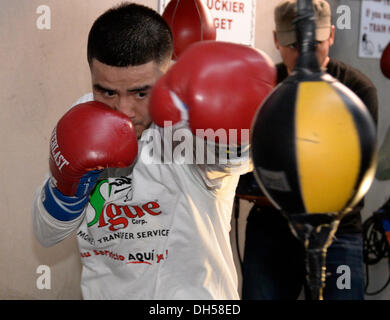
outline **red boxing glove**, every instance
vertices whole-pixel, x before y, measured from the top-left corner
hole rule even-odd
[[[174,59],[177,59],[181,55],[183,51],[193,43],[204,40],[216,40],[216,29],[210,12],[202,0],[171,0],[163,12],[162,16],[171,28],[174,39]]]
[[[58,190],[63,194],[67,196],[75,196],[81,178],[88,172],[92,170],[101,169],[109,167],[124,167],[129,166],[135,161],[138,151],[138,146],[136,132],[129,118],[125,115],[112,109],[103,103],[94,101],[80,104],[72,108],[62,117],[53,131],[50,143],[50,156],[49,163],[52,176],[52,181]]]
[[[390,79],[390,42],[389,42],[383,52],[381,57],[380,64],[381,70],[384,76]]]
[[[173,125],[188,116],[189,125],[193,133],[198,129],[206,130],[210,128],[215,132],[222,128],[227,132],[231,129],[237,129],[237,141],[218,141],[227,144],[237,144],[250,142],[241,140],[241,129],[250,129],[252,121],[257,110],[265,97],[269,94],[276,84],[276,69],[272,61],[264,52],[242,45],[217,41],[204,41],[192,45],[178,60],[165,75],[160,78],[153,88],[150,103],[150,113],[154,122],[160,126],[164,126],[164,121],[172,121]]]

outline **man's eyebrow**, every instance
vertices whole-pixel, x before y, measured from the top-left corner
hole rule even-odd
[[[99,91],[110,91],[114,93],[117,93],[117,91],[113,89],[106,88],[99,84],[93,84],[93,88]]]
[[[127,90],[128,92],[132,92],[133,93],[146,91],[151,89],[151,85],[144,85],[144,86],[132,88]]]
[[[146,91],[150,90],[152,86],[150,85],[146,85],[139,87],[135,87],[127,90],[127,92],[134,93]],[[99,91],[110,91],[114,93],[117,93],[117,90],[112,89],[103,87],[103,86],[99,84],[95,84],[93,85],[94,89],[95,89]]]

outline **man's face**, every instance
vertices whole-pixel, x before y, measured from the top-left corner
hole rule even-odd
[[[274,40],[276,48],[278,49],[282,58],[283,62],[286,66],[289,74],[294,68],[298,58],[299,54],[296,44],[288,46],[281,46],[278,41],[276,37],[276,33],[274,31]],[[333,25],[331,28],[330,37],[326,40],[321,42],[317,42],[316,53],[319,64],[321,68],[325,68],[328,62],[329,48],[333,45],[334,41],[334,31],[335,29]]]
[[[115,110],[122,112],[130,118],[135,127],[138,139],[140,138],[143,131],[149,127],[152,121],[149,113],[148,106],[151,90],[153,86],[160,76],[166,71],[167,67],[160,66],[153,61],[139,66],[119,67],[115,67],[104,64],[94,58],[90,66],[93,94],[95,100],[106,104]]]

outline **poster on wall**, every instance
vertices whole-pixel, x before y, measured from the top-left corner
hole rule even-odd
[[[217,30],[217,40],[231,42],[245,45],[254,46],[255,36],[256,0],[202,0],[206,5],[210,11],[214,21],[214,24]],[[159,0],[159,5],[158,9],[160,14],[162,14],[165,8],[171,0]]]
[[[362,0],[361,7],[360,35],[359,46],[359,57],[366,58],[380,58],[384,49],[390,40],[390,0]]]

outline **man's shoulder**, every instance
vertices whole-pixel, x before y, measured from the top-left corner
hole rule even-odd
[[[71,107],[72,107],[79,104],[92,101],[94,100],[93,94],[94,93],[91,92],[87,93],[82,96],[75,102],[73,104]]]
[[[370,78],[358,69],[346,63],[336,59],[331,58],[327,67],[327,72],[340,81],[348,86],[348,84],[353,86],[366,87],[370,87],[375,88],[374,83],[369,79]]]
[[[346,86],[350,89],[364,102],[371,114],[376,124],[377,123],[378,113],[378,105],[377,90],[375,86],[371,80],[362,72],[356,68],[338,60],[334,59],[330,59],[329,63],[327,67],[327,72]]]

